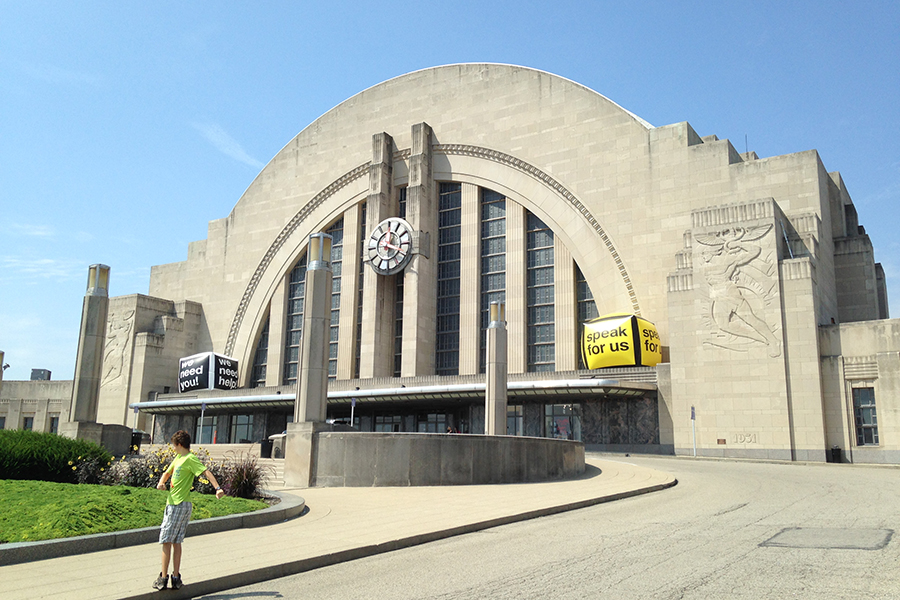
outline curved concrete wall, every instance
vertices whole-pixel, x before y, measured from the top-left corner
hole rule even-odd
[[[332,432],[322,432],[317,435],[314,485],[318,487],[425,486],[533,482],[574,477],[585,472],[584,445],[579,442],[541,438],[455,434]]]

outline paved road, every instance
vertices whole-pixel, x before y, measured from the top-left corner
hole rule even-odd
[[[680,485],[665,491],[457,537],[205,597],[211,599],[295,598],[300,599],[453,599],[592,598],[639,599],[900,598],[900,469],[841,465],[796,465],[661,458],[632,457],[620,459],[676,474]]]

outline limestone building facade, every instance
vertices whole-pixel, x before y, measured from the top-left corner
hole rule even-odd
[[[329,376],[329,418],[348,420],[364,431],[481,431],[484,425],[484,350],[488,307],[497,299],[507,306],[510,435],[562,436],[582,440],[592,449],[823,461],[838,447],[842,461],[900,462],[900,321],[889,320],[883,272],[839,173],[827,171],[816,150],[763,159],[713,135],[699,136],[687,122],[655,127],[591,89],[549,73],[509,65],[463,64],[421,70],[376,85],[339,104],[296,135],[264,168],[226,217],[210,222],[207,239],[190,244],[185,261],[152,268],[149,294],[111,299],[100,418],[127,424],[132,407],[138,407],[140,425],[160,441],[180,427],[195,429],[205,442],[256,441],[283,430],[291,414],[300,343],[307,239],[313,232],[326,231],[334,237]],[[664,354],[661,365],[588,371],[580,365],[580,322],[609,312],[637,314],[657,325]],[[240,390],[176,394],[177,358],[206,350],[230,356],[240,363]],[[411,230],[408,262],[398,273],[379,273],[368,252],[378,224],[400,218]]]

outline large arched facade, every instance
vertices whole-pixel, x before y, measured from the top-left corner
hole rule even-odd
[[[123,375],[101,389],[101,410],[120,415],[124,406],[139,406],[141,423],[160,439],[176,427],[199,428],[219,441],[257,440],[283,430],[291,411],[299,346],[306,244],[311,233],[326,230],[334,235],[329,417],[353,422],[362,430],[438,431],[447,426],[476,433],[483,425],[483,343],[487,302],[504,300],[509,338],[510,434],[578,437],[592,448],[734,456],[822,460],[834,444],[871,460],[900,462],[900,446],[887,416],[879,435],[857,436],[853,421],[893,389],[877,352],[896,352],[900,345],[893,333],[859,345],[841,332],[887,317],[883,278],[839,175],[828,173],[815,151],[760,159],[754,152],[738,153],[727,140],[700,136],[685,122],[656,128],[583,85],[544,72],[510,65],[464,64],[421,70],[375,85],[335,107],[298,133],[264,168],[225,218],[210,222],[207,239],[190,244],[187,261],[152,268],[149,296],[111,299],[111,328],[131,333],[111,354],[122,353]],[[579,327],[586,317],[631,312],[657,324],[664,362],[656,366],[584,371],[579,363]],[[173,395],[177,358],[203,350],[226,354],[240,361],[240,390]],[[400,273],[378,274],[366,262],[365,241],[379,221],[402,216],[415,234],[413,259]],[[866,397],[865,408],[854,405],[855,396]]]

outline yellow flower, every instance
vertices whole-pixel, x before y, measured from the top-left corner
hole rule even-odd
[[[104,470],[104,468],[100,468],[100,471],[103,472]]]
[[[68,461],[68,463],[70,466],[73,465],[73,461],[69,460],[71,461]]]
[[[74,466],[73,465],[72,470],[77,470],[77,467]]]

